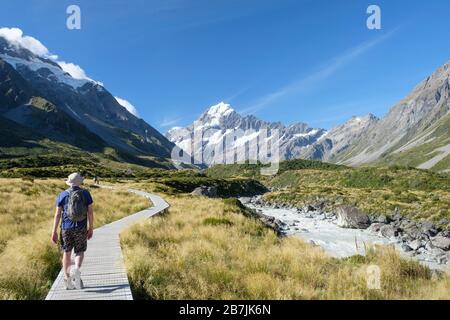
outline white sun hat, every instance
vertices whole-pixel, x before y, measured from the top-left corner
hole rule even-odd
[[[68,178],[66,182],[67,185],[71,187],[78,186],[79,186],[83,183],[84,179],[79,173],[72,173]]]

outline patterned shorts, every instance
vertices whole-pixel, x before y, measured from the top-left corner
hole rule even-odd
[[[61,249],[66,252],[70,252],[74,249],[75,254],[79,254],[85,252],[87,248],[87,228],[81,229],[73,229],[61,230]]]

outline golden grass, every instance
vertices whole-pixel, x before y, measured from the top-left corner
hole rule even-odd
[[[55,201],[57,194],[67,188],[62,180],[44,180],[26,181],[18,179],[0,179],[0,299],[40,299],[44,298],[60,268],[60,253],[58,247],[50,242],[50,236],[55,208]],[[149,206],[149,202],[144,198],[121,191],[93,188],[89,188],[94,199],[95,221],[95,227],[109,223],[129,214],[139,211]]]
[[[415,262],[402,260],[393,249],[383,248],[372,249],[366,257],[354,257],[342,260],[329,257],[319,248],[311,246],[296,238],[278,238],[273,231],[263,226],[261,222],[243,216],[239,208],[228,201],[183,196],[167,198],[171,206],[169,213],[164,216],[155,217],[132,227],[121,236],[126,265],[135,297],[145,299],[450,299],[450,277],[435,278],[429,270]],[[366,270],[369,265],[378,265],[382,271],[381,290],[367,289]]]
[[[127,268],[136,298],[163,299],[380,299],[450,299],[450,277],[435,278],[427,268],[421,267],[417,263],[401,260],[395,252],[389,249],[372,250],[367,257],[354,257],[342,260],[331,258],[321,250],[294,238],[278,238],[275,233],[256,220],[245,217],[232,202],[183,196],[179,197],[166,197],[171,205],[169,214],[148,220],[133,227],[121,236]],[[60,252],[49,240],[56,194],[66,187],[60,180],[37,180],[33,182],[16,179],[0,179],[0,299],[42,299],[46,294],[60,267]],[[91,189],[95,203],[96,227],[148,206],[146,199],[119,191]],[[366,284],[366,267],[375,264],[382,269],[382,290],[368,290]],[[150,190],[156,185],[150,182],[142,183],[126,181],[121,187],[130,186]]]

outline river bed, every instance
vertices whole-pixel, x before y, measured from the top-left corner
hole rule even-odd
[[[403,251],[400,240],[393,238],[387,238],[373,233],[366,229],[351,229],[339,227],[336,223],[336,217],[330,214],[317,212],[306,212],[295,209],[288,209],[265,207],[258,206],[251,202],[246,198],[240,198],[241,202],[246,206],[251,209],[257,210],[265,216],[275,218],[283,223],[283,227],[280,231],[287,236],[295,236],[300,237],[311,244],[320,246],[329,254],[334,257],[341,258],[357,255],[365,255],[367,248],[371,245],[390,245],[395,247],[402,257],[414,259],[434,270],[438,270],[448,272],[448,264],[441,264],[430,254],[426,252],[418,255]]]

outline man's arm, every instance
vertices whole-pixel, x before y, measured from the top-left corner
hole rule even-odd
[[[58,235],[57,231],[60,221],[62,212],[62,208],[61,207],[57,207],[55,213],[53,226],[51,239],[56,245],[58,242]]]
[[[88,240],[90,240],[92,238],[93,234],[94,216],[93,204],[92,206],[92,204],[88,206],[88,226],[89,224],[88,233]]]

